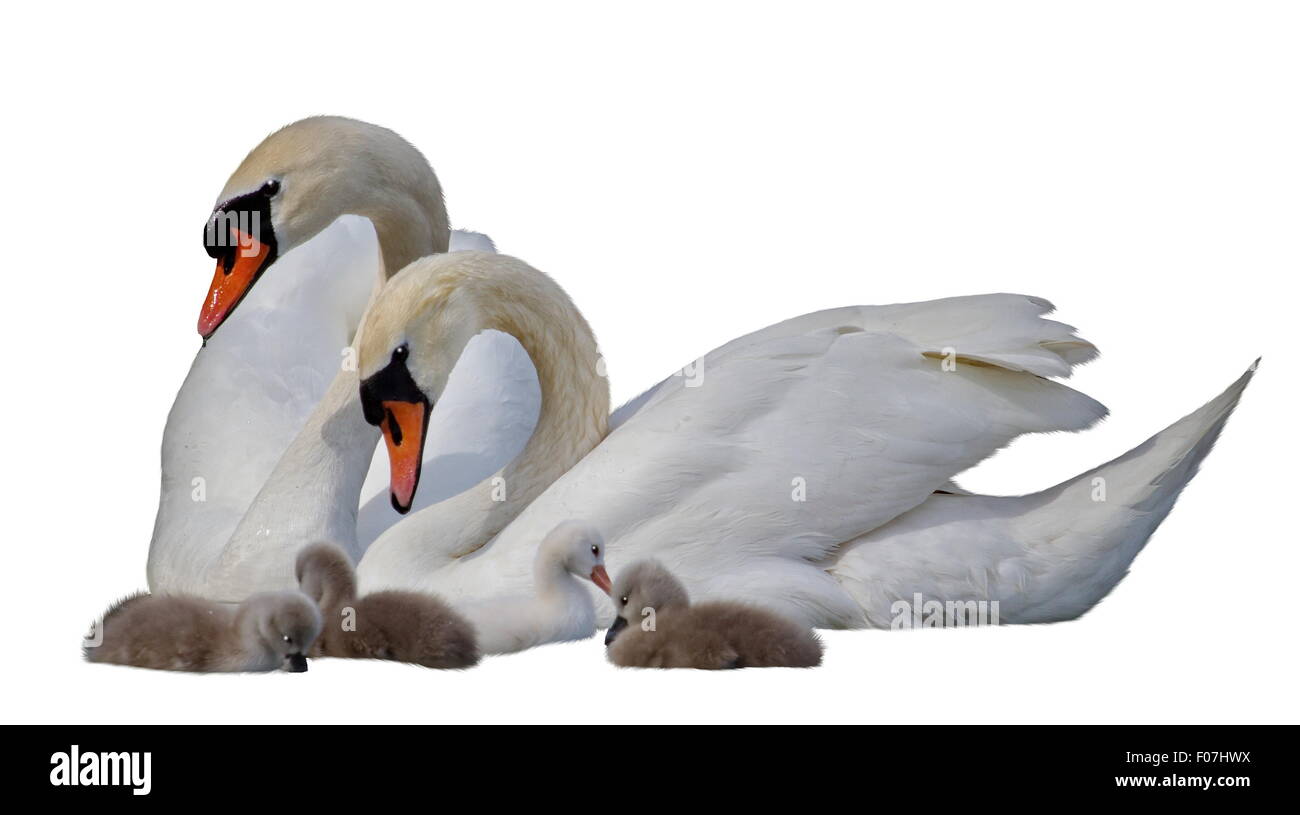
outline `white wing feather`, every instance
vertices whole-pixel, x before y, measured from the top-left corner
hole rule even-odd
[[[608,539],[611,567],[650,555],[661,559],[695,590],[709,596],[756,599],[826,624],[854,625],[860,616],[855,603],[821,570],[807,566],[828,556],[840,545],[917,506],[953,476],[996,451],[1020,433],[1083,429],[1105,415],[1102,405],[1035,373],[1063,371],[1089,356],[1090,347],[1064,326],[1037,317],[1049,307],[1044,301],[1013,295],[991,295],[895,306],[857,307],[806,315],[743,337],[706,356],[691,376],[670,377],[647,394],[609,437],[543,494],[485,549],[417,579],[417,585],[462,598],[500,591],[503,581],[524,581],[535,544],[553,525],[569,517],[589,518]]]
[[[1119,458],[1049,489],[1028,496],[934,495],[918,508],[848,544],[824,565],[862,608],[867,626],[890,627],[896,614],[892,603],[921,596],[927,602],[997,601],[1000,623],[1044,623],[1076,618],[1099,602],[1127,573],[1128,567],[1172,506],[1214,444],[1251,377],[1250,370],[1221,395]]]

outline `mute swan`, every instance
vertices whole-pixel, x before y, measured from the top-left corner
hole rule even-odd
[[[889,627],[899,601],[999,601],[1002,622],[1047,622],[1077,617],[1114,587],[1207,453],[1252,375],[1249,371],[1222,395],[1120,458],[1043,492],[1017,498],[941,493],[954,477],[1023,433],[1085,429],[1105,415],[1101,404],[1052,380],[1096,354],[1070,327],[1040,317],[1053,307],[1042,299],[999,293],[900,305],[839,308],[795,318],[725,344],[698,362],[699,380],[671,376],[608,420],[608,392],[593,335],[572,302],[548,276],[511,257],[470,252],[420,259],[390,280],[364,319],[359,359],[366,418],[382,427],[390,454],[393,500],[408,502],[419,484],[420,418],[437,402],[452,367],[473,335],[490,328],[514,335],[535,363],[543,400],[536,432],[496,486],[529,497],[522,508],[495,501],[487,484],[414,514],[373,542],[357,568],[362,589],[401,588],[438,592],[452,603],[526,587],[533,540],[565,518],[582,514],[606,533],[612,567],[653,556],[681,577],[694,597],[750,601],[814,627]]]
[[[312,601],[299,591],[256,594],[235,606],[179,595],[135,595],[115,605],[103,616],[101,644],[84,648],[87,661],[166,670],[204,672],[263,672],[282,667],[291,672],[307,671],[305,655],[321,630],[321,617]]]
[[[737,603],[717,602],[692,605],[683,585],[659,563],[649,560],[635,563],[620,574],[610,594],[617,615],[606,636],[607,658],[620,667],[723,669],[754,667],[815,667],[822,662],[822,644],[814,632],[763,609]]]
[[[289,125],[262,141],[231,176],[205,229],[205,245],[218,264],[198,322],[205,341],[171,409],[163,438],[160,500],[148,561],[148,583],[154,592],[190,593],[234,602],[256,591],[289,588],[295,551],[314,540],[339,540],[353,558],[395,519],[385,489],[362,487],[380,434],[360,417],[352,342],[368,298],[389,273],[426,254],[492,246],[475,233],[450,232],[438,180],[421,153],[390,130],[340,117],[315,117]],[[454,493],[500,466],[523,446],[538,406],[532,366],[514,341],[499,335],[480,337],[470,348],[431,431],[430,455],[452,457],[461,466],[439,468],[452,475],[420,499],[430,503]]]
[[[369,658],[401,661],[439,669],[470,667],[478,662],[479,656],[473,629],[462,617],[435,596],[411,592],[389,591],[357,597],[355,576],[351,562],[340,547],[318,542],[302,550],[297,559],[295,572],[302,591],[318,603],[324,621],[323,628],[309,655],[315,657]]]
[[[531,588],[527,594],[503,595],[465,605],[461,609],[476,630],[481,651],[490,654],[512,653],[543,644],[583,639],[593,636],[596,630],[596,614],[592,599],[577,578],[588,580],[603,591],[609,592],[611,582],[604,565],[604,542],[599,532],[583,521],[565,521],[548,533],[537,548],[533,561]]]

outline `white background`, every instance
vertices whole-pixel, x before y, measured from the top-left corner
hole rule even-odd
[[[1295,686],[1297,577],[1294,325],[1300,197],[1297,18],[1287,4],[1182,2],[822,4],[409,4],[368,2],[9,8],[0,41],[5,111],[3,338],[9,369],[3,404],[4,721],[271,722],[623,721],[1300,722]],[[193,326],[213,268],[201,245],[201,227],[230,170],[271,129],[316,112],[349,115],[392,127],[425,151],[443,182],[454,224],[490,233],[499,246],[557,277],[585,312],[601,340],[618,402],[732,336],[814,308],[997,291],[1044,295],[1104,353],[1070,383],[1108,404],[1113,417],[1086,435],[1026,438],[961,480],[979,491],[1015,493],[1040,489],[1121,453],[1218,393],[1262,353],[1266,359],[1216,450],[1120,587],[1085,619],[1051,626],[949,631],[829,633],[823,669],[723,674],[621,672],[606,664],[598,641],[552,646],[449,674],[392,664],[316,661],[307,675],[179,676],[80,663],[83,627],[114,598],[141,587],[157,496],[158,448],[167,410],[200,342]]]

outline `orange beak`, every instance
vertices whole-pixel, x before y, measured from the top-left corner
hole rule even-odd
[[[211,336],[246,295],[265,266],[271,251],[271,246],[238,229],[232,229],[230,233],[237,242],[233,252],[229,256],[218,259],[214,277],[202,308],[198,323],[198,331],[205,340]]]
[[[612,587],[612,582],[608,573],[603,565],[598,565],[592,571],[590,575],[591,581],[601,589],[606,595],[610,594]]]
[[[393,507],[400,513],[404,514],[410,510],[420,476],[428,410],[425,404],[417,402],[395,401],[382,401],[381,405],[384,412],[380,427],[385,440],[390,461],[390,494]]]

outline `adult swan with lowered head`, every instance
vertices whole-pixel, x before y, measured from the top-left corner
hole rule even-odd
[[[422,477],[421,452],[428,418],[468,342],[486,329],[516,337],[535,365],[543,399],[537,427],[522,453],[490,481],[420,511],[381,535],[366,551],[358,570],[364,591],[395,588],[435,591],[454,603],[526,588],[537,539],[566,518],[584,517],[605,535],[610,570],[654,557],[682,579],[693,598],[750,601],[817,627],[888,627],[896,600],[999,601],[1001,622],[1048,622],[1076,618],[1115,586],[1207,454],[1251,376],[1249,372],[1212,401],[1121,457],[1043,492],[1020,497],[990,497],[956,492],[949,480],[1024,433],[1084,430],[1106,414],[1101,404],[1046,377],[1063,376],[1097,352],[1070,327],[1041,317],[1052,305],[1031,296],[992,294],[897,305],[848,307],[801,316],[734,340],[703,357],[701,382],[671,376],[611,417],[595,339],[577,308],[552,278],[509,256],[470,252],[419,259],[390,280],[366,314],[358,347],[364,417],[383,431],[390,460],[392,501],[401,510],[410,506]],[[1096,477],[1107,480],[1107,501],[1091,500]],[[792,500],[792,484],[800,478],[808,499]]]

